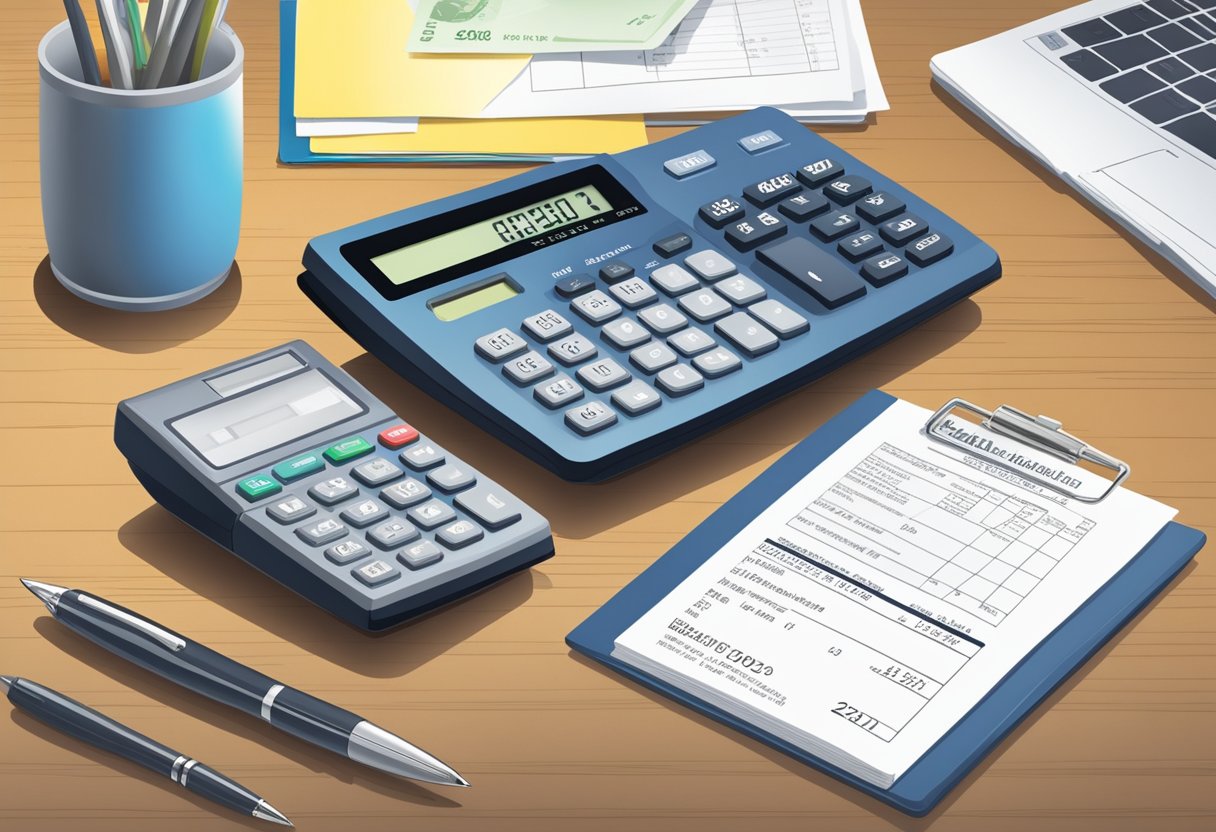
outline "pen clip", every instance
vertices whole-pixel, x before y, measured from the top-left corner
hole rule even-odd
[[[84,593],[78,593],[79,602],[116,619],[146,635],[174,652],[178,652],[185,648],[186,644],[185,640],[176,634],[155,625],[124,610],[117,608]]]

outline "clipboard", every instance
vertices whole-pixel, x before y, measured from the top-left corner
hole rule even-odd
[[[611,657],[616,638],[671,591],[705,560],[782,494],[897,400],[881,391],[871,391],[840,413],[782,457],[568,635],[566,644],[630,678],[825,773],[909,815],[924,816],[1021,721],[1166,587],[1206,542],[1203,532],[1170,521],[1135,557],[1022,660],[1006,677],[887,790],[868,783],[710,704]],[[1060,428],[1049,420],[1046,429]]]

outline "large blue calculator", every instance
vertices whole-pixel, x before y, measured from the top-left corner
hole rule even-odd
[[[1000,276],[997,253],[954,220],[779,111],[763,107],[633,151],[558,164],[317,237],[307,247],[299,286],[349,335],[413,383],[566,480],[603,480],[650,460],[812,380],[963,298]]]

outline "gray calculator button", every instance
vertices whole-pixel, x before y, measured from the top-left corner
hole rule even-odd
[[[737,312],[715,323],[715,330],[733,343],[750,357],[756,357],[775,349],[778,344],[778,338],[756,319],[744,312]]]
[[[651,272],[651,280],[668,295],[675,296],[698,287],[700,283],[693,275],[681,266],[674,264],[668,264]]]
[[[671,175],[678,179],[712,167],[716,164],[716,160],[706,150],[701,149],[663,162],[664,169]]]
[[[519,386],[526,386],[551,374],[554,370],[553,365],[539,353],[533,350],[521,356],[508,360],[503,367],[503,374]]]
[[[336,477],[316,484],[309,489],[308,493],[311,497],[324,505],[329,506],[358,495],[360,490],[344,477]]]
[[[447,493],[457,491],[472,485],[476,482],[476,476],[473,470],[463,462],[453,459],[446,464],[429,472],[426,477],[432,485]]]
[[[538,341],[546,342],[568,334],[573,330],[573,326],[567,319],[552,309],[549,309],[531,316],[523,321],[523,328]]]
[[[651,344],[644,345],[633,350],[630,354],[630,361],[645,372],[652,374],[677,362],[677,356],[671,348],[664,344],[656,342]]]
[[[679,307],[699,322],[707,322],[731,312],[731,305],[720,296],[707,290],[702,290],[680,297]]]
[[[414,470],[423,470],[442,463],[446,457],[443,450],[430,443],[417,444],[399,455],[400,460]]]
[[[627,307],[632,309],[644,306],[657,300],[658,296],[654,289],[640,278],[632,277],[626,280],[611,286],[609,290],[615,298]]]
[[[701,373],[710,378],[716,378],[738,369],[742,363],[738,356],[723,348],[720,347],[703,354],[694,359],[694,365]]]
[[[373,500],[367,500],[349,506],[339,514],[341,519],[353,526],[360,528],[367,526],[376,521],[384,518],[388,513],[383,505]]]
[[[407,516],[416,524],[424,529],[432,529],[441,524],[447,522],[455,517],[455,512],[450,506],[436,499],[432,499],[407,511]]]
[[[337,540],[347,535],[347,527],[330,517],[319,521],[296,529],[296,534],[304,541],[314,546],[320,546]]]
[[[703,375],[688,365],[680,364],[661,371],[656,378],[658,386],[670,395],[679,396],[700,389],[704,386]]]
[[[390,564],[382,560],[376,560],[352,570],[352,575],[369,587],[377,586],[398,578],[401,572]]]
[[[380,549],[389,550],[413,541],[419,537],[419,533],[413,526],[398,518],[394,518],[375,527],[368,531],[367,539]]]
[[[380,492],[380,498],[396,509],[403,509],[429,498],[431,493],[430,487],[411,477],[387,487]]]
[[[483,484],[462,493],[455,498],[455,503],[463,510],[491,529],[496,530],[509,526],[519,520],[521,516],[520,504],[509,494],[496,487]]]
[[[353,540],[348,540],[334,545],[325,550],[325,557],[337,565],[345,565],[370,555],[372,550],[360,542]]]
[[[716,340],[703,331],[696,329],[689,329],[668,338],[668,343],[684,356],[692,356],[716,346]]]
[[[735,273],[736,265],[722,254],[713,250],[707,249],[690,255],[685,258],[685,264],[703,279],[713,281]]]
[[[809,330],[809,324],[806,318],[776,300],[769,299],[761,301],[750,306],[747,311],[765,324],[777,334],[782,339],[790,338],[803,333]]]
[[[356,479],[369,486],[377,486],[398,478],[403,475],[402,469],[385,459],[377,458],[353,468],[351,472]]]
[[[267,514],[281,524],[289,524],[309,517],[316,513],[316,508],[301,498],[294,496],[289,496],[267,506]]]
[[[605,325],[603,329],[603,338],[621,349],[628,349],[644,343],[650,339],[650,332],[636,321],[625,318],[621,318]]]
[[[677,331],[684,328],[687,324],[687,317],[680,312],[667,304],[660,304],[639,312],[638,317],[655,333],[662,335]]]
[[[594,324],[599,324],[612,319],[621,313],[622,306],[607,295],[601,290],[597,289],[576,298],[571,302],[571,308],[586,320]]]
[[[617,420],[615,412],[599,401],[592,401],[565,411],[565,421],[571,428],[583,435],[591,434],[615,424]]]
[[[422,540],[403,549],[397,556],[398,561],[412,570],[420,569],[438,562],[442,559],[443,553],[433,541],[427,540]]]
[[[746,305],[765,298],[767,293],[765,289],[755,281],[745,275],[736,275],[714,285],[715,290],[733,302],[738,305]]]
[[[588,387],[597,392],[622,384],[631,378],[631,374],[612,359],[603,359],[581,367],[577,374],[578,378]]]
[[[484,531],[476,524],[471,521],[462,519],[440,530],[436,535],[436,539],[449,548],[454,549],[462,548],[480,540],[484,537]]]
[[[767,148],[777,146],[783,142],[780,136],[771,130],[765,130],[742,138],[738,140],[739,145],[751,155]]]
[[[525,351],[528,343],[516,333],[504,327],[479,338],[475,342],[475,351],[486,359],[496,362]]]
[[[578,400],[583,394],[583,388],[566,375],[560,374],[552,379],[537,385],[533,392],[536,399],[551,410]]]
[[[547,350],[551,356],[564,365],[570,366],[595,357],[599,350],[590,340],[579,334],[574,334],[560,341],[549,345]]]
[[[615,391],[612,396],[612,403],[629,415],[635,416],[649,411],[661,405],[661,398],[657,391],[641,380],[635,380]]]

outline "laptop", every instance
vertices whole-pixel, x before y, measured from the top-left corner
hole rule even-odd
[[[932,75],[945,89],[1175,265],[1209,293],[1216,297],[1216,0],[1149,0],[1135,4],[1120,0],[1093,0],[984,40],[937,55],[931,60]]]

